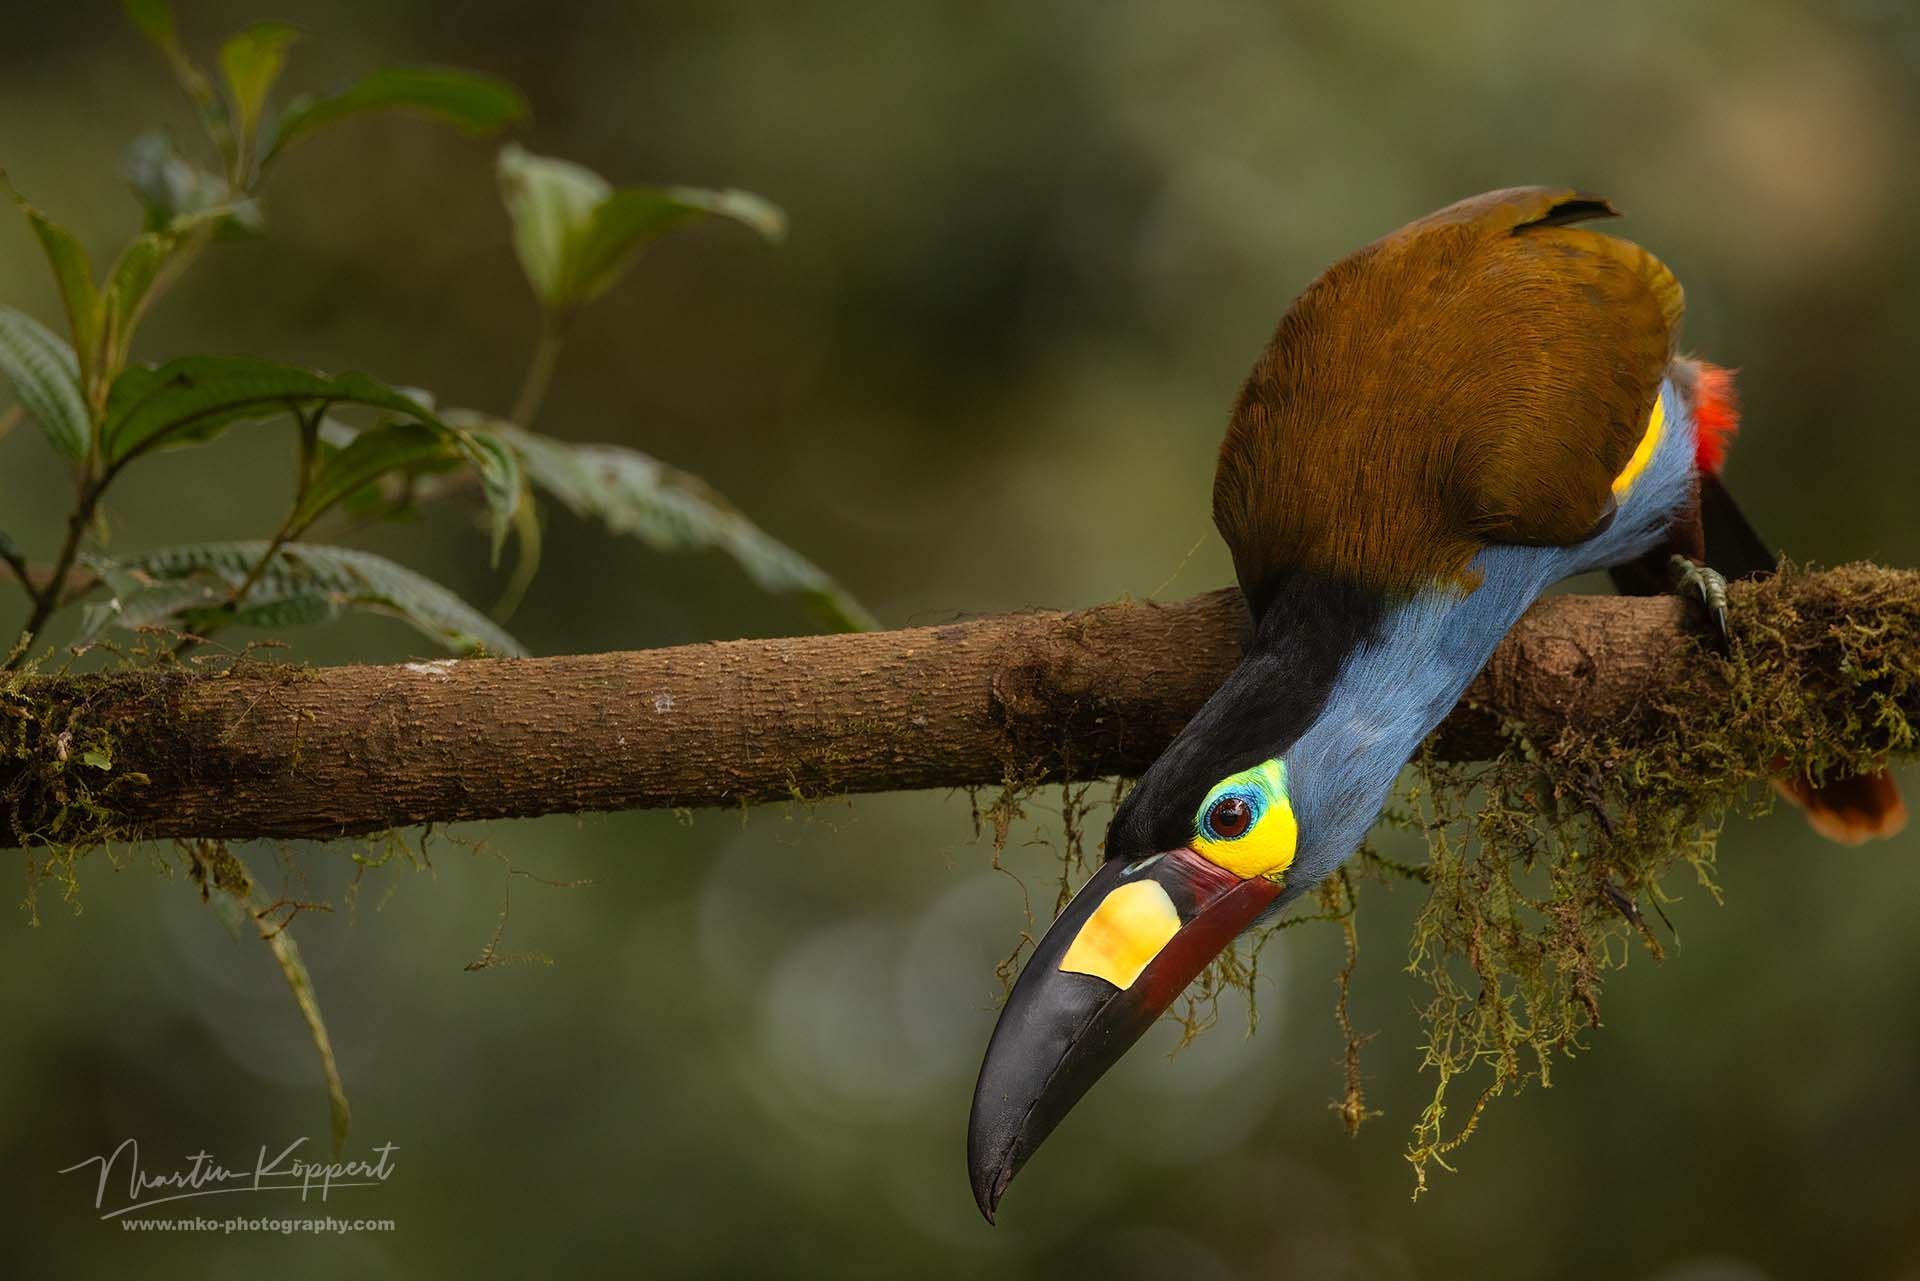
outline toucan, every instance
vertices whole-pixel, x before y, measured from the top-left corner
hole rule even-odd
[[[1251,617],[1244,659],[1124,796],[1107,827],[1104,860],[1039,941],[1002,1008],[976,1083],[967,1141],[972,1192],[990,1223],[1010,1182],[1069,1110],[1223,948],[1334,872],[1358,848],[1407,762],[1541,591],[1572,574],[1607,568],[1624,591],[1681,590],[1725,633],[1726,579],[1770,572],[1777,560],[1734,505],[1717,473],[1737,424],[1729,371],[1675,353],[1684,293],[1670,270],[1641,246],[1580,225],[1617,214],[1607,199],[1573,189],[1524,186],[1471,197],[1410,223],[1334,264],[1293,300],[1239,394],[1219,456],[1211,503]],[[1818,785],[1800,778],[1779,783],[1823,833],[1848,841],[1889,834],[1904,822],[1905,807],[1885,772]]]

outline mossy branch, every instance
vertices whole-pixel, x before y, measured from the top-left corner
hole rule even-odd
[[[1246,614],[1231,589],[1171,604],[1115,603],[1076,613],[1033,612],[887,632],[704,644],[659,650],[524,660],[475,660],[309,669],[249,661],[53,676],[8,675],[0,686],[0,825],[9,844],[69,844],[154,837],[325,839],[400,826],[575,811],[735,805],[803,796],[1129,775],[1143,769],[1232,667],[1240,652]],[[1553,597],[1536,604],[1428,746],[1435,760],[1478,759],[1529,743],[1579,742],[1627,767],[1653,743],[1681,743],[1688,767],[1727,786],[1789,768],[1821,773],[1911,749],[1920,710],[1920,573],[1859,565],[1735,586],[1731,660],[1698,643],[1685,606],[1675,598]]]

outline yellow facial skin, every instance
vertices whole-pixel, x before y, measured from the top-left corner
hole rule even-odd
[[[1210,861],[1244,879],[1262,875],[1278,880],[1295,857],[1298,835],[1297,824],[1288,796],[1285,763],[1275,758],[1221,781],[1208,795],[1196,816],[1192,849]],[[1220,802],[1227,797],[1241,797],[1253,810],[1253,818],[1244,832],[1236,837],[1227,837],[1214,833],[1208,819]]]
[[[1623,496],[1651,461],[1664,435],[1664,396],[1657,394],[1647,428],[1635,451],[1622,471],[1612,484],[1612,490],[1616,497]]]
[[[1150,879],[1126,883],[1113,890],[1081,928],[1058,966],[1061,971],[1087,974],[1107,981],[1125,991],[1181,927],[1177,910],[1164,888]]]

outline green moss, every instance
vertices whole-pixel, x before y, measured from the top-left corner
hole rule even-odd
[[[100,713],[97,689],[80,677],[63,682],[73,695],[56,699],[42,698],[31,684],[41,676],[41,662],[32,659],[17,669],[0,671],[0,832],[23,850],[25,888],[21,906],[31,923],[38,926],[41,890],[51,886],[76,913],[80,910],[77,869],[80,859],[97,848],[126,849],[133,837],[112,806],[117,793],[146,784],[146,775],[124,768],[108,719]]]
[[[39,890],[50,883],[78,910],[76,864],[95,849],[124,850],[142,840],[142,831],[126,817],[128,795],[149,784],[148,775],[128,765],[142,755],[117,739],[119,725],[128,711],[174,698],[196,676],[214,675],[282,686],[314,679],[315,673],[304,665],[261,661],[256,652],[278,647],[277,642],[254,642],[235,653],[181,660],[150,637],[127,648],[101,643],[73,652],[63,664],[49,671],[51,656],[29,659],[15,669],[0,669],[0,837],[25,850],[27,887],[22,909],[38,924]],[[88,654],[108,657],[104,670],[74,673],[73,662]]]
[[[1554,1063],[1582,1048],[1585,1031],[1600,1026],[1603,980],[1637,949],[1660,958],[1675,874],[1720,897],[1713,876],[1718,838],[1730,814],[1762,812],[1773,802],[1759,781],[1794,771],[1819,780],[1872,770],[1916,745],[1910,712],[1920,691],[1920,578],[1856,566],[1824,574],[1816,591],[1790,570],[1737,595],[1729,652],[1691,642],[1649,689],[1642,709],[1614,731],[1576,723],[1545,739],[1508,724],[1505,748],[1490,761],[1461,765],[1421,759],[1409,797],[1427,838],[1430,893],[1415,923],[1408,969],[1424,987],[1422,1069],[1434,1078],[1431,1099],[1416,1122],[1407,1154],[1419,1191],[1429,1171],[1472,1135],[1490,1101],[1531,1081],[1550,1086]]]

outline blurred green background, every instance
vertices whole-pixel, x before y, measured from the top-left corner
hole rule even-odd
[[[1075,1113],[1010,1194],[997,1231],[979,1223],[962,1171],[966,1108],[1022,898],[972,837],[966,796],[922,794],[739,815],[632,814],[480,826],[431,846],[432,870],[371,873],[352,913],[344,848],[250,849],[271,888],[276,857],[342,910],[297,923],[355,1106],[354,1146],[399,1145],[389,1186],[336,1196],[331,1213],[396,1218],[397,1233],[333,1238],[134,1236],[93,1220],[81,1179],[54,1171],[134,1135],[161,1167],[202,1147],[233,1161],[326,1127],[313,1053],[271,960],[141,857],[84,864],[78,911],[44,898],[44,926],[0,929],[9,1047],[0,1057],[0,1196],[11,1276],[606,1276],[1623,1277],[1681,1281],[1920,1276],[1920,864],[1915,836],[1856,852],[1820,844],[1789,814],[1731,826],[1721,848],[1726,907],[1682,885],[1678,945],[1611,978],[1591,1052],[1495,1110],[1420,1204],[1399,1152],[1424,1096],[1404,948],[1412,891],[1364,894],[1356,1014],[1380,1118],[1350,1142],[1326,1104],[1339,1092],[1333,929],[1290,931],[1262,957],[1259,1034],[1243,1037],[1238,1013],[1171,1062],[1166,1026]],[[556,435],[630,443],[704,475],[894,624],[1206,589],[1230,576],[1206,517],[1212,455],[1238,382],[1291,295],[1334,257],[1438,205],[1496,185],[1570,181],[1610,195],[1689,288],[1688,345],[1740,370],[1748,425],[1727,473],[1758,522],[1796,558],[1918,563],[1920,297],[1920,14],[1901,0],[1454,6],[1128,2],[915,4],[223,0],[182,6],[197,50],[255,17],[306,27],[287,88],[327,88],[379,63],[446,62],[504,74],[535,102],[524,142],[626,180],[745,186],[785,206],[793,232],[777,250],[723,225],[670,238],[581,323],[541,423]],[[269,239],[216,247],[145,328],[142,357],[226,350],[373,373],[459,403],[505,409],[536,325],[493,186],[493,147],[421,121],[377,117],[343,126],[289,156],[268,191]],[[121,145],[159,119],[192,133],[163,68],[108,4],[10,5],[0,53],[0,160],[16,187],[106,255],[138,218],[115,174]],[[798,607],[760,596],[724,558],[663,559],[556,514],[543,570],[513,627],[540,654],[804,630]],[[265,534],[291,483],[286,433],[241,431],[136,470],[110,503],[116,548]],[[450,508],[364,539],[485,604],[500,591],[471,512]],[[0,524],[44,560],[66,511],[64,473],[33,431],[0,439]],[[400,624],[367,619],[296,637],[302,660],[397,659],[424,645]],[[0,221],[0,298],[56,321],[56,296],[26,227]],[[500,856],[576,890],[515,881],[504,948],[548,952],[557,963],[463,973],[494,929],[507,879]],[[1014,859],[1043,901],[1052,853],[1036,845]],[[1056,838],[1043,797],[1018,840]]]

